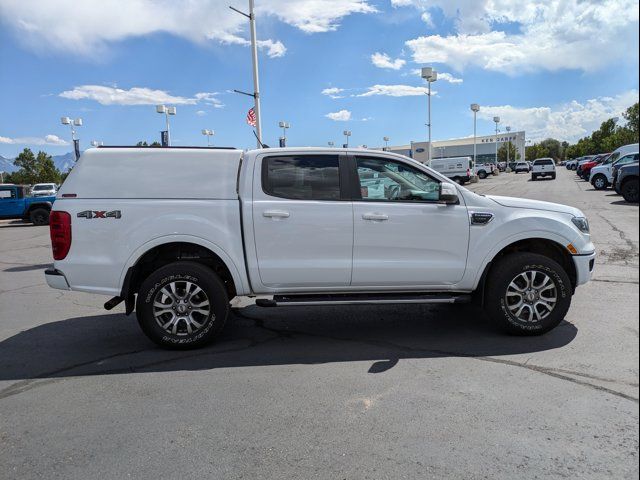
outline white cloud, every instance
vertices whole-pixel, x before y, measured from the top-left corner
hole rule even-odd
[[[406,85],[375,85],[370,87],[363,93],[354,96],[360,97],[381,96],[401,97],[423,95],[427,93],[427,87],[418,87]],[[434,95],[438,92],[432,91],[432,95]]]
[[[479,118],[489,121],[495,116],[500,116],[502,126],[510,125],[513,130],[526,130],[527,138],[537,141],[550,137],[573,142],[599,128],[602,122],[613,117],[622,117],[621,113],[638,100],[638,90],[631,90],[613,97],[601,97],[588,100],[584,102],[573,101],[554,107],[545,106],[539,107],[517,107],[509,105],[497,106],[482,106],[478,114]]]
[[[196,115],[199,116],[205,116],[206,114],[206,112],[202,110],[198,110],[197,112],[196,110]]]
[[[394,60],[393,60],[386,54],[377,52],[371,55],[371,60],[374,66],[381,68],[387,69],[398,70],[402,68],[406,64],[405,60],[399,58]]]
[[[458,84],[463,83],[463,79],[461,78],[456,77],[449,73],[443,72],[442,73],[438,72],[438,80],[439,80],[454,84]]]
[[[65,146],[70,144],[56,135],[50,134],[43,137],[24,137],[12,138],[8,137],[0,136],[0,144],[23,145],[31,145],[42,146],[46,145],[55,146]]]
[[[115,87],[99,85],[82,85],[70,90],[64,91],[59,94],[60,97],[75,100],[93,100],[103,105],[153,105],[157,104],[188,105],[204,104],[219,108],[224,106],[216,97],[217,93],[205,92],[196,93],[193,97],[174,96],[163,90],[151,89],[144,87],[133,87],[129,89],[124,89]]]
[[[337,112],[329,113],[325,115],[328,118],[334,121],[347,121],[351,120],[351,115],[353,114],[349,111],[344,109]]]
[[[344,89],[336,87],[332,87],[330,88],[326,88],[321,91],[322,94],[328,96],[333,99],[337,99],[344,98],[344,96],[340,94],[344,93]]]
[[[34,50],[45,52],[55,50],[85,56],[101,55],[114,43],[130,38],[159,33],[167,33],[198,43],[213,41],[223,44],[248,45],[248,20],[229,9],[228,4],[246,12],[247,4],[246,0],[176,0],[159,2],[155,0],[106,1],[102,0],[61,0],[41,2],[0,0],[0,20],[11,28],[19,40]],[[307,33],[325,32],[337,29],[342,19],[348,15],[373,13],[377,10],[366,0],[256,0],[256,15],[262,18],[274,17]],[[285,55],[286,49],[282,42],[272,39],[260,39],[259,45],[271,58]]]
[[[638,62],[638,4],[636,0],[544,0],[537,2],[521,0],[392,0],[392,4],[398,7],[412,5],[425,12],[438,9],[447,17],[455,21],[457,33],[449,36],[433,35],[422,36],[406,42],[416,63],[443,63],[460,72],[469,65],[513,75],[542,69],[553,71],[568,69],[594,71],[617,62]]]

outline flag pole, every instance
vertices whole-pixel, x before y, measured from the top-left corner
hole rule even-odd
[[[259,86],[258,54],[256,32],[256,26],[254,10],[254,0],[249,0],[249,14],[251,37],[251,43],[253,66],[254,93],[256,124],[256,131],[258,148],[262,148],[261,114],[261,110]]]

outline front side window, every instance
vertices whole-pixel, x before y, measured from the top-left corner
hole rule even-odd
[[[628,155],[619,159],[617,163],[618,165],[619,166],[638,161],[639,156],[638,154],[634,154],[632,155]]]
[[[263,160],[262,175],[262,183],[264,192],[272,196],[297,200],[340,200],[339,159],[337,155],[301,155],[296,156],[268,157]]]
[[[408,165],[391,160],[377,158],[357,157],[356,162],[361,198],[366,201],[438,201],[440,197],[440,182],[430,177],[425,173]]]

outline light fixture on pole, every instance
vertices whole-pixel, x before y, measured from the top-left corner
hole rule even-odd
[[[329,147],[332,148],[334,147],[335,143],[333,141],[329,141],[328,144]]]
[[[76,132],[75,127],[83,126],[83,122],[82,118],[71,119],[70,117],[61,117],[61,124],[70,126],[71,130],[72,143],[74,150],[74,160],[76,161],[78,160],[79,148],[78,139],[76,139]]]
[[[164,114],[166,121],[166,146],[171,146],[170,132],[170,128],[169,115],[176,115],[177,111],[175,106],[157,105],[156,108],[157,113]]]
[[[214,135],[216,133],[212,130],[208,129],[202,129],[201,132],[203,135],[207,136],[207,146],[210,147],[210,137]]]
[[[253,94],[246,93],[238,90],[233,90],[237,93],[245,94],[254,98],[254,109],[257,143],[258,149],[263,147],[262,139],[261,120],[261,110],[259,84],[258,52],[257,45],[256,26],[254,8],[254,0],[249,0],[249,14],[243,12],[231,6],[229,8],[249,19],[250,25],[251,47],[253,70],[254,92]]]
[[[507,133],[507,168],[510,160],[510,153],[511,141],[509,133],[511,131],[511,127],[510,126],[506,126],[505,129]]]
[[[278,127],[283,129],[283,136],[281,137],[280,146],[282,147],[286,147],[286,130],[290,128],[290,124],[288,122],[284,121],[280,121],[278,125],[280,126]]]
[[[345,137],[345,141],[344,148],[348,148],[349,142],[349,138],[352,134],[352,132],[347,130],[343,131],[343,133]]]
[[[431,67],[422,67],[421,74],[422,78],[426,80],[428,84],[428,89],[427,93],[428,101],[428,121],[427,123],[428,131],[427,165],[430,165],[431,155],[431,84],[437,80],[437,72]]]
[[[497,169],[498,161],[498,133],[499,131],[498,126],[500,122],[500,117],[498,116],[494,116],[493,119],[496,125],[495,130],[496,137],[495,140],[495,163]]]
[[[388,136],[383,137],[383,139],[385,143],[384,151],[388,151],[388,143],[390,139]]]
[[[477,148],[477,113],[480,109],[480,105],[475,103],[474,103],[469,106],[473,112],[474,118],[474,130],[473,128],[474,133],[473,135],[474,139],[473,160],[473,166],[472,171],[474,178],[476,174]]]
[[[92,146],[95,147],[100,147],[104,145],[105,144],[101,141],[92,140],[91,143]]]

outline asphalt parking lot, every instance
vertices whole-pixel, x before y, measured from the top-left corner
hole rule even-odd
[[[601,193],[561,167],[556,180],[531,182],[528,175],[502,174],[470,186],[481,193],[528,197],[573,205],[586,212],[599,255],[593,282],[578,289],[565,322],[544,337],[512,338],[490,330],[473,308],[453,306],[400,306],[261,309],[253,305],[238,305],[221,341],[208,348],[189,352],[160,351],[141,334],[134,317],[124,317],[121,306],[111,313],[101,309],[106,297],[51,290],[45,285],[43,271],[51,261],[47,227],[35,227],[12,221],[0,221],[0,478],[122,479],[224,478],[418,479],[429,478],[638,478],[638,240],[639,234],[638,205],[627,204],[610,190]]]

